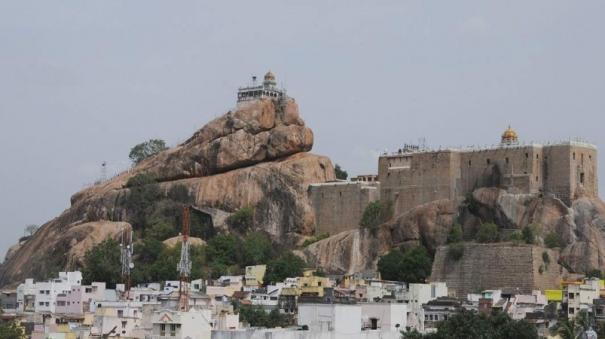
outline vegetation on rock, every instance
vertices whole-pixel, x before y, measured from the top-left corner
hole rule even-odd
[[[138,164],[142,161],[167,149],[167,147],[164,140],[159,139],[152,139],[136,145],[130,150],[129,157],[133,164]]]
[[[564,242],[562,238],[559,233],[555,232],[550,232],[545,236],[544,241],[544,245],[548,248],[560,248],[564,247]]]
[[[387,203],[383,203],[379,201],[375,201],[368,204],[364,210],[361,218],[360,225],[363,228],[369,229],[372,235],[375,235],[378,229],[379,225],[387,221],[391,218],[392,214],[392,206]]]
[[[241,233],[244,233],[252,228],[254,219],[254,209],[249,206],[240,209],[228,217],[226,221],[232,228]]]
[[[476,235],[476,241],[482,243],[487,243],[498,242],[500,237],[499,236],[499,229],[497,225],[493,223],[483,223],[480,227]]]
[[[459,242],[463,240],[463,232],[461,224],[455,223],[452,227],[449,234],[448,233],[447,243],[450,244]]]
[[[336,164],[334,168],[335,176],[336,178],[342,180],[346,180],[348,177],[348,172],[341,168],[339,164]]]
[[[464,253],[464,247],[462,243],[453,243],[448,246],[448,257],[455,261],[459,260],[463,257]]]

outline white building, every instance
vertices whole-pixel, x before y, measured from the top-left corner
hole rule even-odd
[[[35,303],[34,309],[36,313],[55,313],[56,308],[57,296],[60,294],[65,294],[71,291],[72,286],[81,286],[82,274],[78,271],[73,272],[60,272],[58,278],[53,279],[43,282],[34,283]]]
[[[593,300],[600,298],[600,287],[598,279],[590,279],[581,284],[572,284],[568,285],[565,291],[565,297],[568,302],[568,310],[567,315],[569,319],[573,319],[581,310],[585,310],[588,312],[592,312]]]
[[[170,310],[163,310],[154,312],[152,323],[152,339],[210,339],[212,329],[208,318],[202,311],[192,310],[185,312]]]
[[[145,334],[145,330],[142,326],[142,305],[140,302],[126,301],[100,301],[96,303],[96,309],[90,332],[92,337],[126,337],[143,338]]]
[[[325,304],[303,303],[298,305],[298,326],[308,326],[308,330],[322,332],[335,332],[341,334],[352,335],[361,333],[362,319],[362,310],[360,305],[352,304]]]
[[[388,331],[401,331],[407,327],[407,305],[398,303],[361,303],[362,315],[362,328],[366,329]]]

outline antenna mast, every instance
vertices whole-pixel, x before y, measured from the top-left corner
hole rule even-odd
[[[131,282],[131,271],[134,267],[134,264],[132,260],[133,250],[132,239],[133,241],[133,230],[124,229],[122,230],[120,247],[121,249],[122,281],[125,285],[126,289],[126,295],[127,301],[129,298],[129,294]]]
[[[188,287],[191,270],[191,262],[189,252],[189,243],[188,239],[189,235],[189,226],[190,220],[189,207],[185,206],[183,209],[183,219],[182,240],[181,255],[179,264],[177,265],[177,269],[180,275],[179,294],[179,311],[188,311],[189,299]]]

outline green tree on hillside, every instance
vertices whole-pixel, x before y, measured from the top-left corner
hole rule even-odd
[[[268,262],[267,267],[267,271],[265,275],[264,281],[268,283],[271,282],[280,282],[289,277],[296,277],[302,275],[306,265],[305,261],[291,252],[287,252]]]
[[[364,210],[360,223],[360,227],[369,229],[372,235],[376,235],[379,226],[390,219],[392,215],[392,206],[388,203],[384,203],[379,201],[375,201],[368,204]]]
[[[241,208],[227,218],[226,221],[231,227],[241,233],[244,233],[252,228],[254,219],[254,209],[249,206]]]
[[[82,274],[84,283],[89,284],[95,281],[102,282],[106,282],[108,286],[114,287],[116,283],[120,283],[121,279],[121,256],[119,243],[112,239],[107,239],[86,252],[83,262]]]
[[[477,242],[484,243],[490,243],[499,241],[499,230],[497,225],[493,223],[483,223],[480,227],[476,235]]]
[[[160,139],[152,139],[136,145],[130,150],[129,157],[134,165],[138,164],[142,161],[167,149],[166,145],[164,141]]]
[[[423,283],[430,275],[432,266],[432,262],[431,258],[426,250],[423,246],[417,246],[405,251],[398,249],[394,249],[386,255],[381,257],[378,262],[378,269],[383,279],[397,281],[402,281],[408,283]]]
[[[346,180],[348,178],[348,174],[344,169],[343,170],[339,164],[336,164],[334,170],[336,179],[342,180]]]

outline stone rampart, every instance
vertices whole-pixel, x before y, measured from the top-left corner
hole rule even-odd
[[[557,264],[558,258],[558,253],[541,247],[528,245],[515,245],[511,243],[493,243],[487,244],[465,243],[463,256],[455,261],[448,253],[448,246],[441,246],[436,252],[430,280],[447,282],[448,288],[459,297],[464,297],[469,293],[474,293],[489,289],[501,289],[521,293],[529,293],[533,290],[557,289],[564,269]]]

